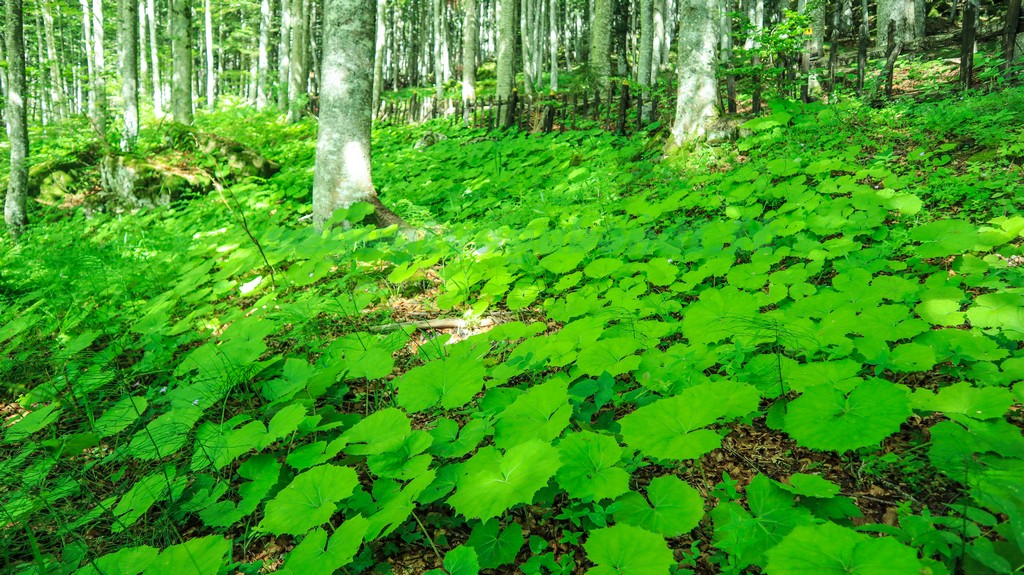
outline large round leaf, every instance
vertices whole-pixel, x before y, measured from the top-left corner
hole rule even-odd
[[[329,465],[317,466],[299,475],[272,500],[267,504],[263,521],[259,525],[258,530],[279,535],[284,533],[295,535],[303,534],[315,527],[327,522],[334,513],[338,502],[350,496],[358,483],[358,476],[352,468]]]
[[[546,484],[559,468],[558,450],[545,441],[531,440],[512,447],[504,455],[493,447],[485,447],[463,464],[462,474],[457,481],[457,491],[447,501],[458,512],[470,518],[488,519],[499,515],[514,505],[532,501],[534,494]]]
[[[629,493],[619,500],[615,517],[617,521],[644,528],[668,537],[675,537],[688,532],[697,526],[704,514],[704,502],[698,491],[675,476],[659,476],[652,480],[647,489],[647,499],[635,492]]]
[[[612,527],[593,530],[584,546],[588,557],[597,566],[586,571],[586,575],[665,575],[674,563],[673,554],[661,536],[631,525],[620,524]]]
[[[622,454],[622,449],[614,438],[587,431],[567,434],[558,446],[563,464],[557,475],[558,483],[572,497],[585,500],[597,500],[617,497],[628,491],[629,475],[619,464]]]
[[[911,414],[906,387],[880,379],[870,379],[859,385],[848,394],[828,386],[817,386],[807,389],[802,396],[788,404],[783,429],[792,436],[802,445],[815,449],[843,452],[877,444],[886,437],[899,430],[900,426]]]
[[[767,553],[768,560],[765,570],[768,575],[904,575],[920,573],[921,567],[915,551],[890,538],[874,538],[831,523],[822,525],[797,527],[774,548]]]

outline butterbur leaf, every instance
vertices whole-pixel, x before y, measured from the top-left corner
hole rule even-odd
[[[742,567],[752,564],[763,564],[765,552],[772,548],[797,525],[808,524],[814,521],[810,511],[802,507],[795,507],[795,497],[761,474],[752,479],[746,490],[749,511],[735,502],[720,503],[711,513],[714,524],[714,542],[716,547],[726,550],[735,559],[737,566]]]
[[[613,437],[585,431],[567,434],[558,446],[561,457],[562,465],[557,474],[558,483],[572,497],[584,500],[597,500],[617,497],[628,491],[629,475],[619,464],[622,454],[622,449]]]
[[[579,352],[576,364],[584,374],[596,377],[607,371],[610,375],[615,376],[638,368],[641,358],[633,354],[641,347],[641,342],[635,338],[620,337],[600,340],[586,346]]]
[[[76,571],[74,575],[135,575],[144,571],[158,557],[158,549],[148,546],[136,546],[105,555],[96,559],[92,564],[88,564]]]
[[[62,412],[58,404],[54,403],[31,412],[17,421],[7,429],[6,437],[6,441],[11,442],[21,440],[55,422]]]
[[[840,490],[840,486],[817,475],[813,475],[797,473],[790,476],[788,485],[782,484],[780,486],[788,491],[801,496],[819,498],[831,498],[839,494]]]
[[[608,276],[624,265],[621,260],[610,258],[600,258],[591,262],[584,268],[584,272],[588,277],[601,278]]]
[[[293,403],[284,407],[273,416],[268,424],[266,434],[259,441],[258,449],[264,449],[276,441],[287,436],[297,430],[299,425],[306,416],[306,410],[304,406],[297,403]]]
[[[977,238],[978,227],[963,220],[949,219],[944,219],[925,224],[910,231],[910,239],[921,243],[916,250],[918,255],[925,258],[933,258],[961,254],[974,248]]]
[[[568,424],[572,412],[567,391],[568,381],[553,379],[543,384],[531,387],[527,392],[520,396],[500,414],[495,427],[495,446],[505,449],[532,439],[537,439],[549,442],[559,435]]]
[[[876,538],[830,523],[819,525],[797,527],[776,546],[767,553],[768,561],[765,569],[766,575],[847,575],[851,574],[874,575],[910,575],[919,573],[922,566],[915,551],[890,538]]]
[[[704,514],[704,502],[698,491],[675,476],[661,476],[652,480],[647,489],[647,499],[638,493],[630,492],[618,501],[618,509],[615,513],[616,521],[636,526],[669,537],[676,537],[690,531],[697,526]]]
[[[501,531],[498,519],[492,519],[475,526],[467,542],[469,546],[475,549],[479,562],[479,566],[486,569],[492,569],[512,563],[515,559],[524,542],[521,525],[514,522]]]
[[[878,444],[885,438],[899,430],[900,426],[911,414],[906,387],[878,379],[869,379],[847,394],[828,386],[818,386],[810,388],[801,396],[788,405],[782,430],[788,433],[802,445],[814,449],[842,452]]]
[[[443,565],[446,572],[450,575],[478,575],[480,568],[476,551],[472,547],[461,545],[447,552],[443,561]]]
[[[307,534],[303,540],[288,555],[282,568],[276,573],[285,574],[302,575],[312,573],[332,573],[351,562],[355,556],[364,539],[370,522],[363,517],[358,515],[346,521],[328,538],[327,532],[321,528],[317,528]]]
[[[611,527],[592,530],[584,546],[588,558],[597,565],[587,571],[586,575],[665,575],[674,563],[673,554],[661,536],[631,525],[619,524]]]
[[[257,530],[278,535],[285,534],[299,535],[328,521],[335,511],[337,503],[351,495],[358,482],[357,474],[352,468],[327,465],[313,468],[299,475],[272,500],[266,506],[264,517]]]
[[[148,406],[147,400],[143,397],[128,397],[118,401],[111,405],[96,422],[94,427],[97,434],[101,437],[108,437],[125,429],[133,423],[144,413]]]
[[[939,390],[936,394],[924,389],[918,390],[913,394],[912,399],[915,409],[940,412],[947,414],[961,414],[974,419],[982,420],[1000,418],[1005,414],[1014,401],[1010,389],[994,387],[977,388],[966,382],[961,382]]]
[[[128,454],[142,460],[153,460],[162,458],[174,453],[184,445],[192,428],[202,415],[202,410],[197,407],[189,406],[175,409],[160,416],[148,424],[146,428],[136,432],[128,446]]]
[[[218,536],[213,535],[189,540],[181,544],[166,548],[144,571],[144,575],[166,575],[172,573],[176,575],[208,575],[220,572],[231,549],[230,541]]]
[[[701,384],[685,389],[676,396],[660,400],[639,409],[621,419],[622,436],[628,445],[642,452],[645,456],[663,459],[695,459],[720,446],[721,438],[716,432],[702,428],[721,420],[730,420],[747,414],[758,408],[760,395],[755,387],[745,384],[726,380]]]
[[[410,412],[423,411],[439,404],[446,409],[460,408],[470,401],[483,387],[483,381],[486,370],[480,361],[475,361],[460,357],[459,361],[436,360],[408,371],[394,381],[398,391],[398,404]]]
[[[499,515],[514,505],[530,502],[537,491],[546,485],[560,465],[558,450],[542,440],[531,440],[511,448],[503,454],[494,447],[484,447],[463,464],[456,491],[447,501],[458,512],[469,518],[488,519]]]
[[[397,448],[402,445],[411,432],[411,426],[408,416],[397,408],[387,408],[375,412],[368,416],[348,430],[342,436],[348,444],[344,451],[351,455],[373,455],[383,453]]]
[[[553,273],[561,275],[569,272],[575,269],[587,254],[587,252],[583,250],[577,245],[570,245],[561,248],[552,253],[541,260],[540,265],[547,270]]]

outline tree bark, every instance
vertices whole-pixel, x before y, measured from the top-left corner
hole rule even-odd
[[[205,51],[206,55],[206,106],[208,110],[213,111],[215,106],[216,78],[214,71],[214,49],[211,0],[205,0],[204,7]]]
[[[878,4],[876,41],[877,48],[887,48],[887,38],[888,22],[895,22],[896,26],[895,42],[902,42],[906,45],[918,37],[917,32],[916,0],[879,0]]]
[[[23,20],[23,0],[6,0],[6,28],[5,39],[7,46],[7,107],[5,113],[10,149],[10,173],[4,207],[5,223],[11,236],[18,237],[23,233],[28,223],[26,207],[28,176],[28,161],[29,144],[27,127],[25,50]]]
[[[60,58],[56,48],[52,4],[53,0],[43,0],[38,3],[42,16],[46,46],[48,69],[50,77],[49,96],[51,108],[54,119],[60,119],[65,117],[63,80],[60,71]]]
[[[138,31],[138,0],[119,0],[120,42],[120,65],[122,82],[121,93],[124,110],[124,125],[121,141],[121,149],[128,152],[133,149],[139,133],[138,82],[138,58],[139,52]]]
[[[439,105],[443,97],[444,85],[444,67],[442,50],[443,40],[443,17],[444,5],[441,0],[432,0],[431,20],[433,32],[433,59],[434,85],[436,105]]]
[[[161,82],[160,69],[158,55],[157,29],[155,19],[155,11],[154,0],[146,0],[146,13],[150,35],[150,57],[152,72],[154,111],[155,115],[159,118],[163,116],[164,112],[164,107],[163,88]]]
[[[307,93],[308,69],[306,62],[306,47],[308,43],[308,16],[305,10],[305,0],[293,0],[291,11],[292,22],[291,29],[290,69],[288,93],[289,103],[287,117],[287,122],[297,122],[301,115],[300,107]],[[372,64],[368,70],[372,70]]]
[[[645,124],[649,121],[649,106],[652,65],[652,58],[654,39],[654,11],[653,0],[641,0],[640,11],[640,37],[637,81],[640,87],[644,105],[641,109],[641,122]]]
[[[191,32],[192,12],[189,0],[171,0],[171,26],[173,70],[171,87],[172,93],[172,112],[174,121],[189,126],[193,121],[192,98],[192,37]]]
[[[462,86],[462,97],[465,104],[475,101],[476,73],[479,39],[479,29],[477,0],[464,0],[462,4],[464,12],[463,29],[463,63]]]
[[[372,107],[374,115],[378,112],[383,89],[384,77],[384,63],[386,55],[387,28],[385,19],[387,0],[377,0],[376,9],[376,23],[375,46]]]
[[[1024,24],[1022,14],[1021,0],[1010,0],[1007,11],[1007,15],[1004,44],[1004,52],[1006,60],[1006,69],[1008,70],[1016,63],[1024,59]]]
[[[652,59],[650,77],[656,83],[659,71],[664,63],[666,58],[665,48],[665,36],[666,32],[665,21],[667,10],[665,0],[654,0],[653,5]]]
[[[558,77],[558,59],[559,35],[558,0],[550,0],[549,5],[549,67],[549,88],[552,93],[557,92],[559,88]]]
[[[598,88],[603,93],[607,93],[610,86],[610,60],[612,13],[612,0],[594,0],[594,10],[591,22],[590,66]]]
[[[290,39],[291,31],[291,0],[281,0],[281,21],[278,54],[277,108],[282,112],[288,111],[289,103],[290,51],[291,43]]]
[[[106,134],[106,125],[107,107],[105,72],[103,13],[102,0],[92,0],[92,34],[94,43],[93,52],[95,61],[94,66],[94,80],[96,107],[96,114],[93,119],[95,131],[103,138]]]
[[[680,26],[678,49],[678,90],[675,122],[673,132],[675,142],[678,146],[705,136],[707,126],[716,116],[715,101],[717,97],[716,60],[716,46],[718,42],[718,0],[679,0],[680,22],[685,22],[686,26]]]
[[[94,81],[95,72],[95,59],[93,53],[92,28],[91,8],[89,0],[80,0],[80,4],[82,9],[82,20],[83,42],[85,47],[86,59],[86,66],[88,81],[87,94],[88,104],[88,113],[90,121],[95,127],[98,123],[98,119],[96,99],[96,89]]]
[[[273,12],[271,0],[261,0],[260,34],[258,48],[257,82],[256,99],[257,109],[263,111],[269,104],[269,51],[270,33]]]
[[[324,83],[321,93],[320,121],[313,188],[313,221],[315,231],[321,232],[336,210],[346,208],[357,202],[368,202],[374,205],[377,223],[387,225],[403,223],[398,217],[379,202],[372,182],[370,156],[372,113],[372,77],[374,37],[374,4],[365,0],[326,0],[324,14],[323,76],[331,80]]]
[[[497,0],[498,13],[498,44],[496,74],[496,90],[497,96],[500,100],[507,101],[511,96],[514,86],[514,68],[516,29],[516,14],[515,5],[518,0]],[[498,108],[499,119],[507,116],[505,108]]]

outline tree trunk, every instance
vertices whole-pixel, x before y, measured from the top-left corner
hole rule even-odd
[[[375,47],[372,108],[375,116],[379,110],[379,108],[384,81],[384,63],[386,55],[387,37],[387,24],[385,19],[387,0],[377,0],[376,11],[376,24]]]
[[[372,61],[374,42],[374,4],[365,0],[326,0],[324,14],[323,76],[332,80],[324,83],[321,93],[320,121],[313,188],[313,221],[315,231],[321,232],[336,210],[346,208],[357,202],[369,202],[374,205],[377,222],[382,225],[402,224],[399,217],[379,203],[372,181],[370,155],[372,112]]]
[[[1005,28],[1004,49],[1004,56],[1006,60],[1005,69],[1008,70],[1018,62],[1024,60],[1024,16],[1022,12],[1021,0],[1010,0],[1007,12],[1007,16]]]
[[[164,109],[163,88],[161,82],[160,69],[158,55],[158,50],[157,29],[155,21],[155,11],[154,0],[146,0],[146,12],[150,34],[150,57],[152,72],[154,111],[157,118],[163,117]]]
[[[291,21],[291,0],[281,0],[281,21],[278,51],[278,76],[277,87],[278,91],[277,104],[279,111],[286,112],[289,105],[289,81],[290,73]]]
[[[5,39],[7,46],[7,107],[5,111],[10,149],[10,173],[4,208],[5,223],[11,236],[18,237],[25,229],[28,223],[26,210],[28,175],[28,158],[29,144],[27,128],[25,47],[23,24],[23,0],[6,0],[6,30]]]
[[[138,31],[138,4],[136,0],[119,0],[120,42],[120,63],[122,82],[121,92],[124,110],[124,126],[121,141],[121,150],[126,151],[132,151],[139,133],[138,82],[138,58],[139,52]]]
[[[442,51],[443,37],[443,15],[444,5],[441,0],[432,0],[431,18],[433,34],[433,59],[434,85],[436,105],[439,105],[443,98],[444,84],[443,55]]]
[[[594,10],[591,22],[590,66],[599,90],[603,93],[607,93],[610,86],[610,52],[611,48],[612,0],[594,0]]]
[[[511,96],[514,85],[514,68],[516,29],[516,14],[515,5],[518,0],[496,0],[498,9],[498,44],[496,74],[496,92],[499,100],[507,101]],[[505,110],[502,108],[498,110],[499,118],[505,117]]]
[[[558,61],[559,33],[558,0],[550,0],[548,9],[549,25],[548,37],[549,45],[549,88],[552,93],[557,92],[559,88],[558,79]]]
[[[654,40],[653,36],[654,28],[654,13],[653,0],[641,0],[640,13],[640,39],[637,81],[641,89],[641,93],[644,105],[641,110],[641,122],[645,124],[649,122],[649,106],[652,64],[652,56]]]
[[[707,126],[716,116],[715,101],[717,97],[716,62],[715,52],[718,41],[717,27],[719,10],[719,0],[680,0],[680,22],[686,22],[686,26],[680,26],[678,48],[678,90],[676,116],[673,131],[675,143],[680,145],[705,136]]]
[[[888,22],[895,22],[896,28],[895,41],[906,44],[918,38],[917,31],[916,0],[879,0],[876,22],[877,31],[876,38],[876,44],[878,48],[887,48],[887,38]]]
[[[80,0],[80,4],[82,9],[82,19],[83,41],[85,47],[86,59],[86,65],[88,81],[87,95],[88,103],[88,113],[90,121],[94,126],[98,125],[99,118],[98,117],[96,99],[96,90],[94,80],[95,72],[95,59],[93,53],[92,28],[91,10],[89,0]]]
[[[174,121],[187,125],[191,124],[193,120],[192,101],[192,12],[189,0],[171,0],[171,28],[173,69],[171,91],[172,89],[172,112]]]
[[[62,119],[65,115],[63,82],[60,71],[60,60],[56,47],[54,32],[52,5],[53,0],[44,0],[38,3],[42,16],[50,81],[49,99],[54,119]]]
[[[214,49],[211,0],[205,0],[204,9],[205,46],[206,58],[206,108],[211,111],[215,109],[215,104],[216,78],[214,71]]]
[[[475,101],[476,74],[479,39],[479,25],[477,13],[478,9],[477,0],[464,0],[462,4],[464,10],[463,33],[463,64],[462,87],[462,97],[465,104]]]
[[[95,130],[101,137],[105,137],[106,131],[107,102],[106,93],[104,46],[104,37],[102,0],[92,0],[92,15],[93,23],[92,28],[94,45],[93,52],[95,61],[94,66],[94,81],[96,105],[96,114],[93,120]]]
[[[658,73],[665,61],[666,56],[665,49],[665,33],[666,35],[665,19],[667,11],[665,0],[653,0],[653,7],[652,58],[650,75],[653,84],[657,82]]]
[[[519,6],[520,46],[524,85],[524,93],[532,96],[534,79],[533,75],[534,67],[533,62],[536,50],[530,33],[532,16],[530,0],[519,0]]]
[[[288,94],[289,102],[287,117],[287,122],[297,122],[301,115],[301,106],[307,93],[308,71],[306,61],[306,47],[308,43],[308,16],[305,10],[305,0],[292,0],[291,15],[292,19],[291,32],[290,69]],[[368,71],[372,70],[372,64]]]
[[[256,102],[258,110],[264,110],[269,104],[269,46],[273,12],[271,0],[261,0],[260,35],[258,49],[257,88]]]

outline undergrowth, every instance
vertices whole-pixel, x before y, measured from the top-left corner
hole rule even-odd
[[[237,110],[199,118],[200,127],[248,143],[285,167],[271,178],[231,186],[232,210],[218,194],[131,216],[53,212],[18,243],[0,239],[0,367],[6,423],[0,448],[0,562],[10,573],[317,573],[502,572],[510,564],[527,573],[1012,573],[1024,566],[1024,440],[1021,436],[1024,354],[1021,176],[1024,91],[1016,89],[954,102],[900,105],[876,111],[853,102],[805,105],[775,101],[739,143],[662,161],[659,135],[619,137],[597,130],[544,136],[461,130],[444,125],[377,130],[373,173],[384,200],[425,232],[420,239],[359,225],[315,236],[308,223],[316,128]],[[413,146],[425,130],[443,130],[448,137],[427,148]],[[359,204],[341,216],[357,222],[367,211]],[[239,209],[260,245],[253,244],[238,218]],[[437,331],[424,322],[451,319]]]

